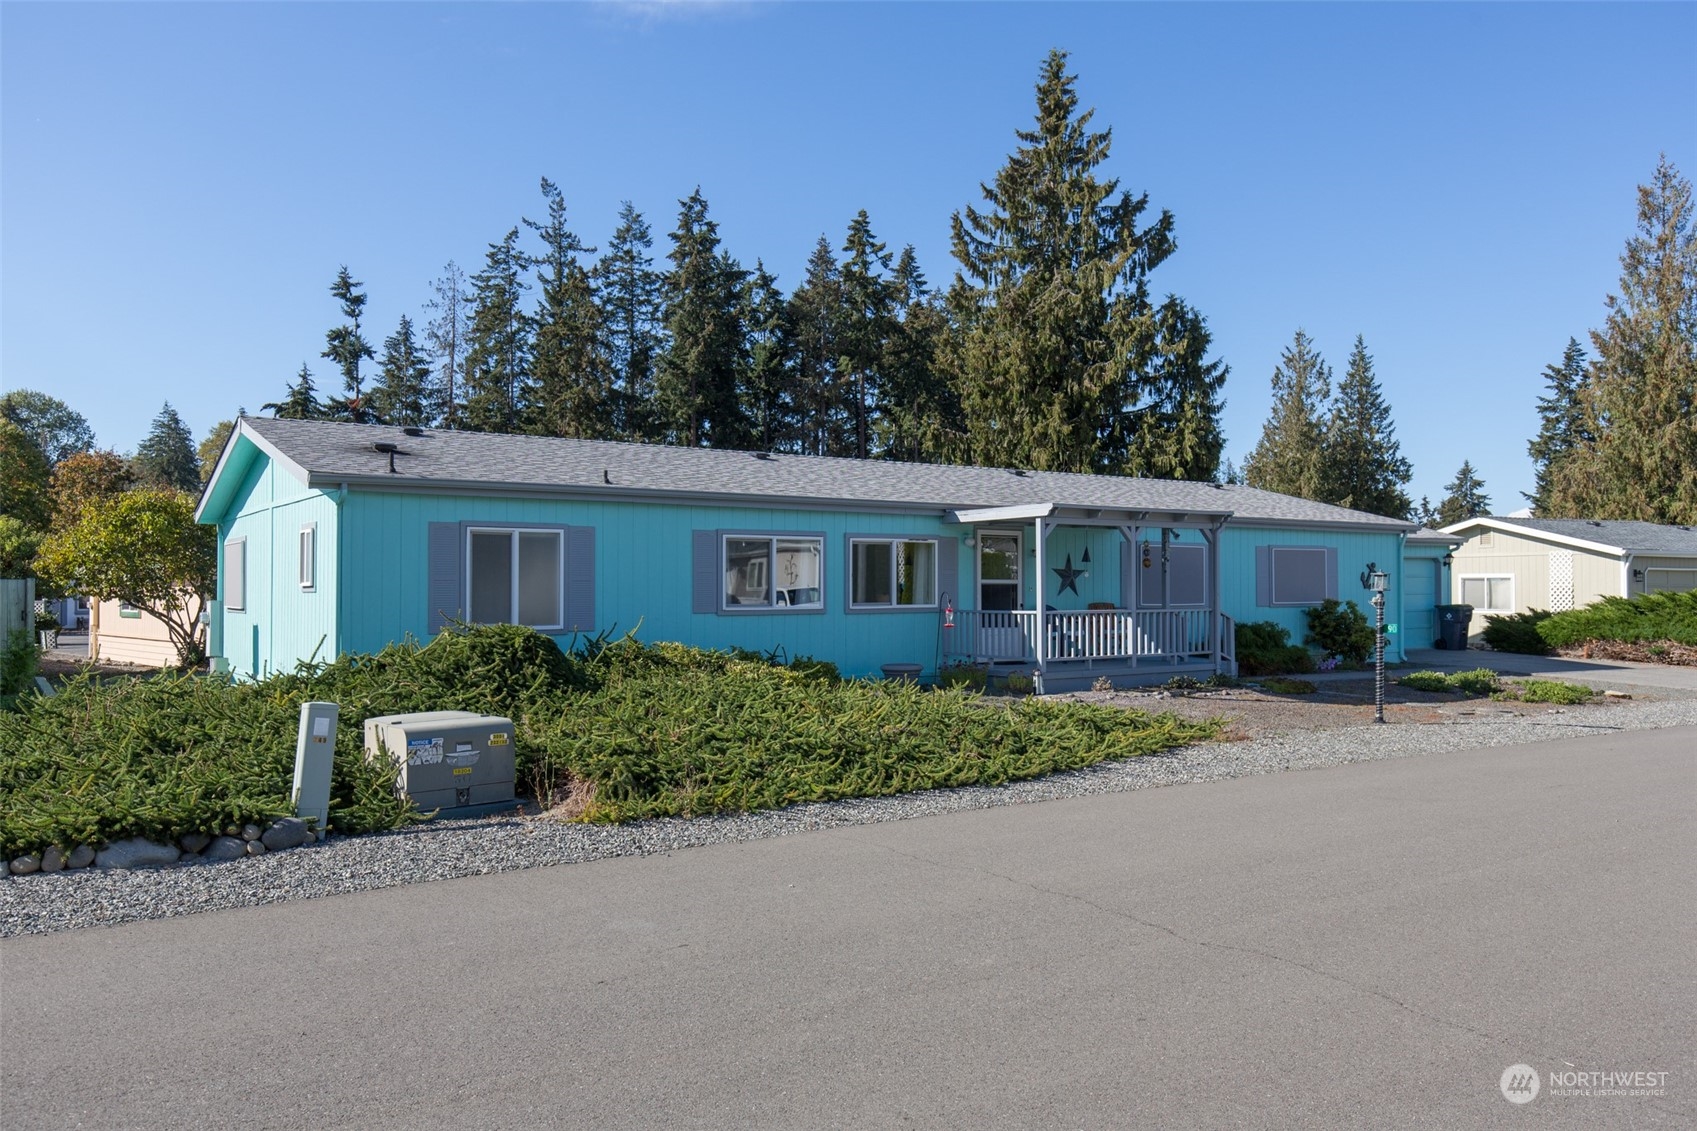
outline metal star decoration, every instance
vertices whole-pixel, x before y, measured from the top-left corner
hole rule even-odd
[[[1078,592],[1076,583],[1078,578],[1085,575],[1088,571],[1073,568],[1072,559],[1069,552],[1064,567],[1054,567],[1053,571],[1060,577],[1059,593],[1070,589],[1076,596]]]

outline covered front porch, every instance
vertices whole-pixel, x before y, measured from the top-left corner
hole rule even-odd
[[[975,600],[955,613],[952,627],[944,628],[943,662],[978,666],[994,673],[1028,672],[1039,694],[1084,689],[1104,678],[1117,686],[1157,683],[1181,674],[1204,678],[1216,673],[1235,674],[1234,625],[1219,609],[1219,532],[1230,512],[1118,511],[1045,503],[951,512],[950,520],[970,526]]]

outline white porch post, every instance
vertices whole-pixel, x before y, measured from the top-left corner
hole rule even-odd
[[[1207,580],[1209,595],[1209,642],[1215,674],[1219,674],[1221,670],[1221,653],[1222,647],[1221,632],[1219,539],[1220,527],[1216,525],[1204,530],[1203,534],[1207,549]]]
[[[1045,556],[1046,524],[1041,516],[1034,518],[1035,529],[1034,534],[1034,585],[1036,625],[1035,642],[1035,654],[1038,670],[1038,688],[1041,692],[1041,676],[1046,660],[1045,638],[1047,629],[1045,609],[1046,578],[1045,573]]]

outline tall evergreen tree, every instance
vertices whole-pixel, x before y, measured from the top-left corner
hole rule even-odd
[[[607,440],[620,434],[612,365],[606,355],[603,312],[597,301],[593,279],[578,257],[595,253],[568,228],[565,203],[558,187],[545,177],[540,187],[549,207],[547,222],[524,221],[541,238],[543,252],[525,261],[537,271],[539,306],[535,315],[532,363],[534,392],[528,415],[529,428],[544,435]]]
[[[721,251],[716,222],[708,218],[708,205],[698,188],[680,203],[680,214],[668,258],[673,266],[666,276],[666,329],[669,341],[657,370],[658,406],[668,440],[682,445],[742,448],[754,442],[739,398],[748,363],[742,292],[747,274],[736,261]]]
[[[1570,338],[1560,363],[1547,366],[1544,375],[1550,393],[1536,400],[1541,426],[1538,435],[1528,443],[1528,452],[1534,463],[1535,487],[1533,494],[1522,493],[1539,517],[1554,517],[1551,511],[1550,483],[1553,468],[1583,443],[1594,442],[1586,426],[1579,394],[1587,374],[1586,353],[1578,341]]]
[[[270,411],[275,418],[304,420],[322,418],[325,414],[317,396],[312,374],[304,360],[295,382],[287,386],[285,398],[281,401],[262,404],[262,411]]]
[[[500,241],[489,245],[484,270],[472,276],[472,304],[466,339],[465,396],[459,422],[467,431],[516,432],[530,379],[530,321],[523,308],[523,294],[529,287],[523,277],[525,257],[518,245],[519,229],[515,227]]]
[[[871,455],[876,400],[881,396],[882,370],[893,329],[893,293],[887,278],[891,265],[885,244],[875,240],[867,211],[862,208],[850,225],[842,251],[846,253],[840,269],[841,316],[838,327],[839,364],[849,395],[848,414],[852,422],[852,455],[863,460]]]
[[[1552,468],[1548,489],[1550,513],[1597,519],[1632,519],[1658,523],[1697,524],[1697,232],[1692,223],[1692,186],[1663,155],[1650,184],[1639,187],[1637,234],[1629,240],[1621,261],[1620,295],[1608,295],[1605,326],[1591,335],[1596,358],[1581,391],[1585,426],[1592,436]]]
[[[787,302],[775,279],[758,259],[744,291],[744,322],[749,332],[750,360],[745,390],[745,407],[755,448],[767,451],[795,451],[800,443],[793,359],[794,352]]]
[[[429,426],[435,424],[436,414],[432,364],[416,339],[410,317],[403,314],[395,332],[386,338],[378,378],[368,396],[371,418],[378,422],[402,426]]]
[[[144,486],[164,487],[191,493],[198,492],[200,486],[199,463],[192,434],[168,400],[155,418],[148,434],[138,447],[133,460],[139,481]]]
[[[598,301],[603,313],[607,355],[615,376],[617,433],[630,440],[657,441],[663,438],[655,408],[655,370],[663,346],[664,276],[653,268],[651,231],[647,222],[628,200],[622,203],[619,224],[594,270]]]
[[[457,427],[460,403],[464,395],[464,375],[469,316],[472,299],[464,272],[451,259],[445,266],[443,275],[431,284],[433,297],[425,306],[435,314],[425,327],[425,338],[435,364],[433,398],[435,412],[444,427],[451,430]]]
[[[326,332],[326,347],[321,356],[332,360],[341,371],[344,385],[344,396],[332,399],[328,407],[329,414],[337,418],[358,422],[370,420],[370,413],[363,394],[363,379],[360,369],[361,361],[374,358],[374,351],[362,335],[360,327],[361,314],[368,297],[357,289],[364,285],[352,279],[347,266],[343,264],[329,290],[332,296],[339,301],[345,322]]]
[[[949,309],[957,329],[940,352],[940,360],[959,391],[974,462],[1074,471],[1123,471],[1131,461],[1134,437],[1159,431],[1143,428],[1143,416],[1160,413],[1157,313],[1150,299],[1148,276],[1173,252],[1173,218],[1167,211],[1140,228],[1149,198],[1120,190],[1118,180],[1099,180],[1096,171],[1109,157],[1111,132],[1089,130],[1094,111],[1079,112],[1074,76],[1065,73],[1066,54],[1055,50],[1047,58],[1037,87],[1037,127],[1017,133],[1022,144],[982,192],[988,208],[967,207],[952,220],[953,251],[960,268],[949,294]],[[1199,447],[1191,437],[1170,437],[1175,449]]]
[[[1364,337],[1358,334],[1325,427],[1322,445],[1321,501],[1398,519],[1409,517],[1410,500],[1403,489],[1413,475],[1410,463],[1401,453],[1389,407],[1374,373],[1372,356],[1366,351]]]
[[[899,256],[891,281],[893,327],[886,346],[877,416],[880,432],[878,450],[884,457],[910,461],[959,462],[964,458],[965,439],[958,396],[934,364],[938,347],[949,326],[939,297],[930,290],[911,244]]]
[[[1478,478],[1469,461],[1464,461],[1454,480],[1445,487],[1447,494],[1438,506],[1436,513],[1436,525],[1444,526],[1490,513],[1490,498],[1484,492],[1484,482]]]
[[[1320,499],[1322,488],[1322,444],[1324,433],[1322,414],[1331,392],[1331,371],[1304,331],[1297,329],[1291,346],[1285,349],[1272,377],[1273,402],[1259,441],[1245,460],[1242,471],[1246,485],[1310,499]]]
[[[1136,428],[1128,437],[1123,473],[1146,477],[1209,481],[1215,479],[1225,441],[1219,418],[1224,406],[1221,394],[1230,369],[1221,361],[1207,358],[1213,340],[1202,315],[1181,300],[1171,296],[1159,307],[1155,321],[1156,339],[1147,374],[1146,407],[1130,417]]]
[[[801,450],[804,454],[837,456],[848,454],[850,438],[844,417],[838,371],[840,324],[843,304],[841,275],[830,241],[821,234],[806,265],[803,281],[790,298],[790,320],[795,343],[797,397]]]

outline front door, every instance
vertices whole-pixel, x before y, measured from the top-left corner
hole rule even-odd
[[[979,608],[984,611],[1010,611],[1022,608],[1022,537],[1018,531],[985,531],[978,534],[978,573],[980,589]]]

